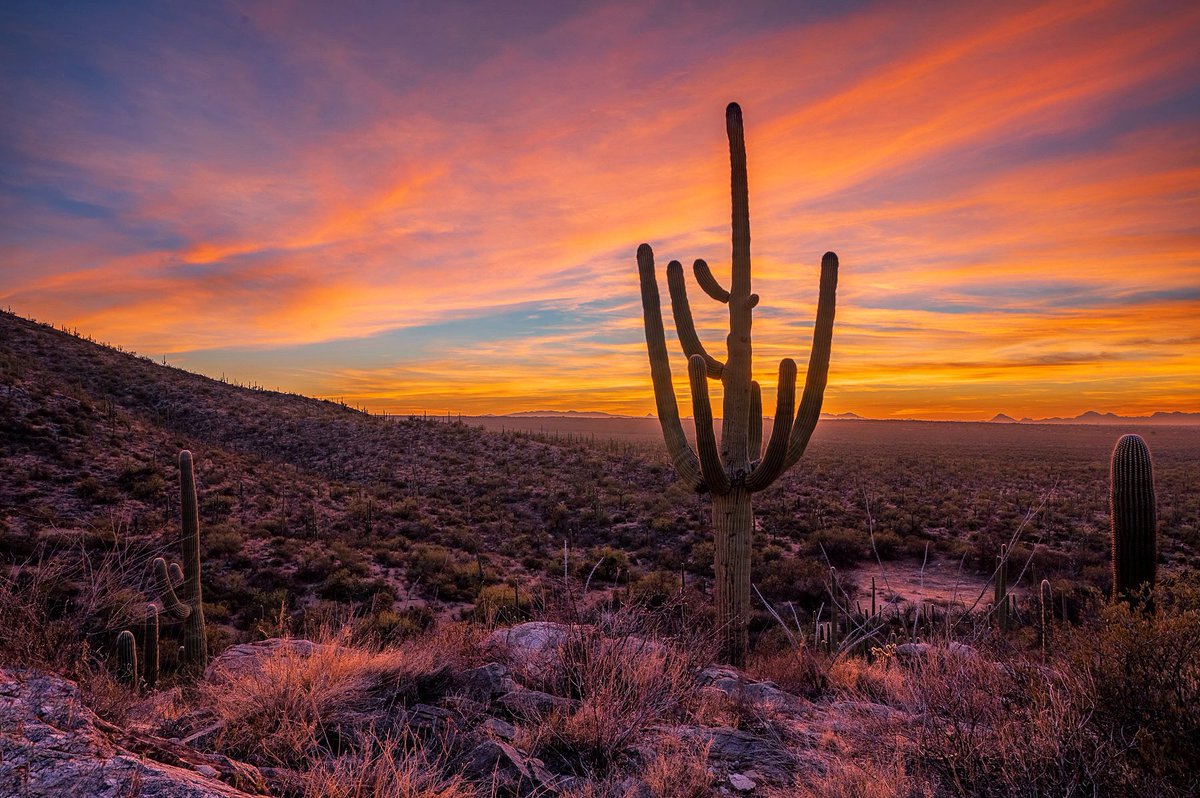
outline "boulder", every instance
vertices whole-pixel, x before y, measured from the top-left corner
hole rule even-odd
[[[500,663],[493,662],[482,666],[466,670],[459,676],[459,681],[465,693],[474,699],[487,703],[502,695],[511,692],[516,689],[516,685],[508,668]]]
[[[500,795],[525,796],[533,795],[542,796],[557,793],[556,779],[544,766],[541,760],[525,754],[506,742],[496,739],[486,739],[465,755],[462,768],[464,775],[488,786]]]
[[[972,646],[956,641],[950,641],[943,646],[936,646],[923,642],[913,642],[900,644],[896,648],[896,655],[899,660],[912,663],[923,661],[934,655],[939,655],[949,658],[956,658],[966,660],[975,660],[979,658],[978,651]]]
[[[512,667],[525,675],[535,679],[546,674],[556,667],[561,660],[561,650],[569,639],[569,627],[550,622],[528,622],[495,631],[484,641],[484,650],[502,654]]]
[[[733,699],[766,705],[776,710],[785,711],[798,711],[805,702],[798,697],[779,689],[772,681],[750,681],[745,674],[732,668],[721,666],[709,666],[698,675],[697,680],[703,689],[721,693]]]
[[[557,710],[569,711],[578,705],[578,701],[553,695],[537,690],[519,688],[498,698],[496,704],[516,720],[538,722]]]
[[[219,757],[210,757],[160,739],[135,740],[101,719],[85,706],[76,683],[40,671],[0,669],[0,795],[18,795],[34,798],[69,796],[96,798],[115,798],[133,795],[161,798],[244,798],[252,794],[217,779],[241,780],[257,792],[264,780],[254,768]]]
[[[211,661],[205,671],[204,676],[207,681],[218,683],[226,680],[231,676],[256,676],[261,673],[264,662],[282,655],[292,655],[298,658],[305,658],[327,649],[329,646],[301,639],[273,638],[267,640],[231,646]]]

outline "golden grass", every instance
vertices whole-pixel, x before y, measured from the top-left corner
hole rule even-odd
[[[289,647],[281,647],[263,658],[256,669],[224,670],[199,686],[201,703],[210,708],[224,725],[216,744],[226,752],[263,764],[296,766],[307,761],[314,752],[333,749],[332,734],[372,726],[376,714],[413,698],[445,679],[450,668],[449,658],[427,641],[411,642],[387,648],[348,646],[344,634],[336,634],[317,645],[312,654],[304,655]]]

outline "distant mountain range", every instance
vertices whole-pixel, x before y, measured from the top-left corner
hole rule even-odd
[[[567,418],[590,419],[622,419],[639,417],[596,411],[529,410],[503,414],[498,417],[527,418]],[[836,414],[822,413],[820,417],[826,419],[856,420],[864,418],[851,412]],[[652,414],[648,414],[643,418],[653,418]]]
[[[550,410],[531,410],[500,414],[504,417],[525,418],[531,417],[550,418],[571,418],[592,419],[615,418],[632,418],[628,416],[598,411]]]
[[[988,421],[991,423],[1058,424],[1123,425],[1138,424],[1167,425],[1200,425],[1200,413],[1192,413],[1177,411],[1169,412],[1159,411],[1147,416],[1122,416],[1112,413],[1102,413],[1095,411],[1088,411],[1074,417],[1056,417],[1037,419],[1026,417],[1019,420],[1000,412]]]
[[[1095,411],[1089,411],[1074,417],[1056,417],[1035,419],[1028,417],[1017,419],[1003,413],[998,413],[986,422],[1000,424],[1037,424],[1140,425],[1200,425],[1200,413],[1158,411],[1148,416],[1122,416],[1112,413],[1102,413]],[[531,410],[510,413],[491,417],[528,418],[588,419],[608,419],[655,418],[652,414],[640,417],[596,411],[552,410]],[[838,413],[821,413],[821,420],[873,420],[852,412]]]

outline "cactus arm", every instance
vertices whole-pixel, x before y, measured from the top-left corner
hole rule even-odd
[[[681,264],[673,259],[668,265],[667,272],[668,287],[676,330],[682,347],[687,356],[699,355],[704,359],[708,376],[720,380],[725,365],[709,355],[696,333],[687,293]]]
[[[158,608],[151,603],[146,606],[147,612],[143,642],[143,654],[142,658],[145,684],[148,688],[152,689],[156,686],[159,672],[159,652],[160,626]]]
[[[648,244],[641,244],[637,253],[645,331],[657,412],[670,457],[680,478],[694,490],[701,490],[704,486],[698,459],[686,439],[680,420],[672,382],[663,326],[658,288],[654,273],[653,251]]]
[[[785,470],[793,423],[792,416],[794,406],[797,371],[795,362],[788,357],[780,362],[775,415],[770,439],[766,452],[758,466],[751,472],[746,481],[746,488],[752,492],[760,491],[771,485]]]
[[[705,483],[714,494],[723,495],[730,491],[730,483],[719,456],[714,430],[714,424],[707,386],[706,364],[700,355],[692,355],[689,359],[689,369],[699,461]]]
[[[713,275],[706,261],[701,258],[694,261],[693,270],[697,282],[707,295],[719,302],[725,304],[729,302],[730,294],[721,286]]]
[[[726,110],[726,123],[730,154],[731,180],[732,274],[730,288],[729,314],[730,324],[727,345],[728,357],[722,378],[724,391],[721,455],[729,474],[740,481],[749,471],[748,430],[750,419],[750,384],[752,375],[750,241],[746,152],[742,112],[737,103],[730,103]]]
[[[785,468],[789,468],[797,462],[803,454],[819,419],[824,393],[827,381],[836,304],[836,292],[838,276],[838,259],[835,253],[827,252],[822,260],[819,299],[809,363],[805,378],[805,385],[798,412],[791,433]]]
[[[165,611],[176,620],[184,622],[191,614],[191,607],[181,601],[178,597],[172,583],[166,562],[163,558],[159,557],[153,561],[153,567],[156,586]]]
[[[761,387],[757,381],[751,381],[751,387],[748,438],[747,448],[751,462],[755,463],[761,458],[762,450],[762,432],[763,424]]]
[[[183,571],[179,563],[172,561],[169,566],[169,573],[171,584],[178,586],[182,584],[184,578]]]

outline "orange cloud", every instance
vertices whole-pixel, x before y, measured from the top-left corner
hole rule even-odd
[[[254,380],[398,411],[440,406],[480,413],[549,405],[643,413],[651,409],[632,254],[640,241],[651,241],[661,262],[706,257],[719,273],[728,253],[728,177],[720,109],[735,96],[748,111],[756,288],[764,297],[755,329],[760,380],[771,383],[779,357],[806,359],[820,253],[838,249],[844,268],[828,408],[878,414],[959,417],[1110,410],[1198,409],[1196,342],[1179,333],[1200,310],[1200,240],[1194,220],[1200,163],[1195,137],[1200,10],[1184,5],[1151,16],[1132,2],[955,7],[876,5],[819,19],[784,18],[747,22],[728,9],[673,17],[666,8],[635,6],[566,13],[500,41],[437,39],[460,23],[420,16],[311,19],[314,9],[248,14],[237,46],[218,35],[191,47],[96,45],[79,57],[116,82],[114,107],[145,110],[137,130],[100,124],[104,103],[59,85],[21,84],[53,99],[10,128],[25,192],[4,199],[23,232],[4,245],[1,299],[15,308],[214,372],[223,355]],[[361,339],[318,368],[279,367],[276,355]],[[724,338],[722,308],[695,301],[700,334],[717,345]],[[403,26],[448,50],[383,46]],[[491,322],[516,306],[545,310],[556,322],[531,314],[527,324]],[[381,355],[379,340],[400,330],[408,350]],[[246,55],[269,51],[278,71]],[[438,341],[449,323],[457,339]]]

